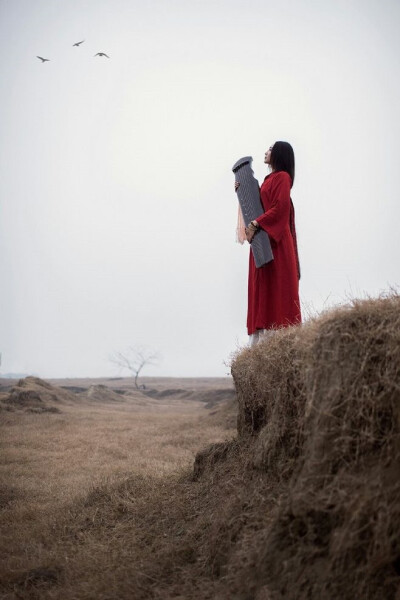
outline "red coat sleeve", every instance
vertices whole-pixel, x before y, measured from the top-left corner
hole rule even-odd
[[[282,171],[277,173],[273,180],[271,189],[268,198],[263,198],[263,190],[261,187],[261,197],[264,206],[268,206],[266,212],[256,219],[262,229],[264,229],[275,242],[279,242],[285,229],[289,223],[290,205],[290,201],[291,179],[288,173]]]

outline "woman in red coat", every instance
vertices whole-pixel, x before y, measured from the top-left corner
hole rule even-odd
[[[272,261],[260,268],[256,268],[252,252],[250,252],[248,287],[248,308],[247,323],[248,333],[251,337],[251,343],[257,342],[260,336],[279,328],[301,323],[301,314],[299,298],[299,287],[300,271],[296,238],[294,209],[290,194],[294,180],[295,170],[294,153],[290,143],[279,141],[266,151],[264,162],[270,166],[271,172],[265,179],[260,190],[261,201],[265,212],[246,226],[246,236],[249,244],[260,228],[265,230],[269,236],[274,257]]]

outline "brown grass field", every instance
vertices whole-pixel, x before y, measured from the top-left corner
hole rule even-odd
[[[378,299],[366,299],[329,311],[301,326],[279,330],[272,338],[236,353],[231,366],[235,390],[230,379],[178,380],[142,380],[144,391],[133,390],[131,379],[44,381],[26,377],[11,389],[10,382],[0,381],[1,486],[0,490],[1,554],[0,598],[7,600],[362,600],[400,600],[400,295],[390,294]]]
[[[157,582],[153,566],[149,575],[146,570],[154,545],[165,546],[169,539],[159,515],[151,522],[151,512],[179,488],[179,504],[185,499],[180,495],[191,472],[196,452],[206,445],[231,437],[236,432],[218,416],[218,409],[206,408],[205,400],[232,395],[232,381],[227,378],[218,380],[145,380],[147,388],[162,394],[161,398],[150,398],[133,389],[131,380],[68,380],[51,382],[60,386],[86,388],[93,384],[104,394],[99,400],[93,399],[94,394],[76,394],[46,402],[61,412],[25,412],[28,402],[25,397],[23,410],[2,410],[1,415],[1,598],[151,598]],[[121,388],[126,394],[118,396],[114,393],[107,402],[107,388]]]

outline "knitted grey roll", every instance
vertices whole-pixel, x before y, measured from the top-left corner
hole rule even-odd
[[[258,181],[255,179],[251,165],[253,158],[249,156],[239,159],[232,168],[235,175],[235,181],[240,183],[237,194],[246,227],[252,221],[264,213],[261,201]],[[274,259],[268,234],[260,228],[252,239],[251,246],[256,267],[261,267]]]

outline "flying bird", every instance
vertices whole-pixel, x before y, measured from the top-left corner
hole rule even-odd
[[[108,55],[102,52],[99,52],[93,56],[104,56],[108,58],[111,58]]]
[[[40,56],[38,56],[36,57],[42,61],[42,63],[43,63],[47,61],[50,61],[50,59],[47,59]]]
[[[83,40],[79,42],[73,44],[73,46],[79,47],[85,40]]]

